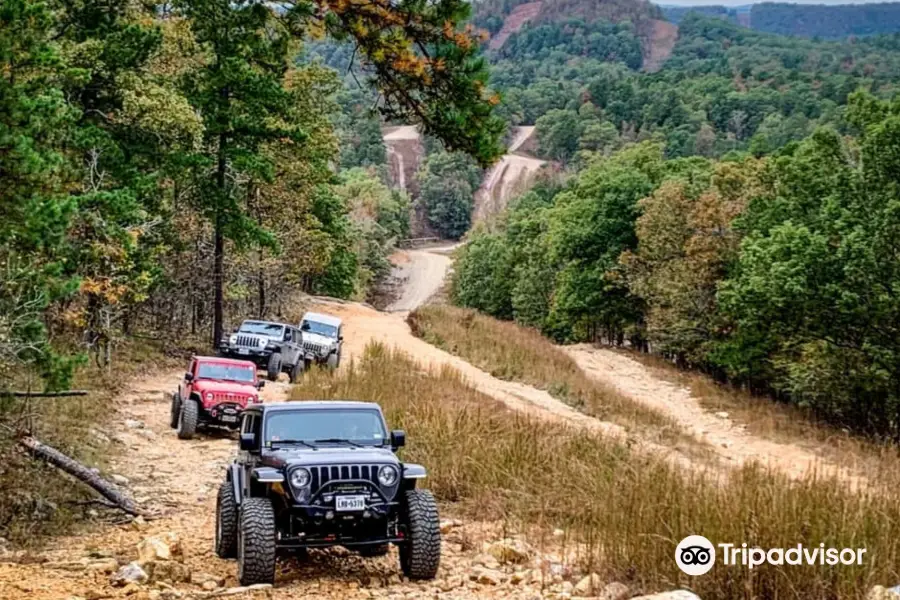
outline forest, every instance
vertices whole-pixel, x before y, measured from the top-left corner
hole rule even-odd
[[[111,0],[8,0],[0,8],[0,166],[0,390],[34,376],[35,387],[64,387],[74,365],[88,355],[103,365],[118,342],[137,330],[217,342],[226,327],[247,316],[282,315],[298,292],[362,299],[390,269],[386,257],[397,240],[409,234],[409,198],[388,188],[373,165],[383,162],[383,147],[357,144],[355,136],[381,136],[377,115],[402,121],[414,119],[449,149],[466,152],[485,165],[499,153],[503,122],[493,114],[496,100],[486,86],[487,69],[479,54],[477,32],[464,28],[469,6],[456,0],[411,7],[376,1],[360,12],[340,3],[293,3],[276,10],[254,1],[192,0],[156,4]],[[357,61],[366,65],[367,83],[377,103],[362,114],[336,72],[304,57],[304,40],[311,37],[353,40]],[[415,27],[396,26],[415,14]]]

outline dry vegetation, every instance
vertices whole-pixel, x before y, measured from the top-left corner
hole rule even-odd
[[[594,417],[632,427],[664,429],[671,435],[677,435],[677,426],[667,417],[624,396],[614,389],[589,378],[568,355],[560,350],[538,332],[510,322],[500,321],[471,310],[445,305],[428,305],[411,313],[408,318],[413,334],[438,347],[458,356],[501,379],[522,382],[547,391],[553,396]]]
[[[294,398],[363,398],[381,403],[391,426],[406,429],[409,442],[403,458],[424,464],[430,469],[429,485],[443,502],[456,502],[454,509],[481,520],[505,520],[509,528],[524,529],[563,527],[584,547],[582,566],[649,591],[679,586],[692,588],[704,598],[802,598],[811,600],[861,598],[872,585],[900,580],[900,498],[895,494],[852,494],[833,480],[792,481],[756,468],[745,468],[717,481],[703,474],[690,474],[591,433],[528,419],[505,409],[500,403],[471,389],[455,371],[426,372],[407,357],[372,344],[361,361],[336,377],[312,372],[294,392]],[[752,571],[718,565],[706,576],[690,579],[680,574],[673,559],[675,545],[686,535],[697,533],[717,542],[745,542],[763,547],[815,546],[866,547],[868,559],[863,566],[757,568]]]
[[[86,464],[103,470],[111,447],[111,440],[105,433],[109,419],[115,413],[111,408],[131,377],[161,366],[173,368],[184,363],[182,357],[167,356],[158,342],[134,339],[119,347],[116,351],[112,370],[98,368],[88,360],[76,370],[72,388],[90,391],[87,396],[78,397],[19,399],[0,396],[0,535],[18,544],[38,543],[42,535],[62,533],[87,516],[92,507],[83,502],[96,497],[85,486],[77,485],[57,470],[22,453],[14,445],[16,431],[29,431],[36,437]],[[27,382],[23,381],[19,389],[27,389]],[[177,353],[187,355],[190,351],[184,350]]]

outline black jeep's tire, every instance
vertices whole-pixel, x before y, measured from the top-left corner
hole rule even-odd
[[[199,407],[197,402],[191,398],[182,402],[177,425],[177,438],[185,440],[192,439],[196,431],[199,417]]]
[[[301,357],[294,366],[289,373],[289,379],[292,384],[302,377],[304,370],[305,365],[304,361]]]
[[[170,427],[174,429],[178,427],[179,416],[181,409],[181,399],[179,393],[175,392],[172,396],[170,415]]]
[[[270,357],[267,366],[267,378],[271,381],[277,381],[279,375],[282,369],[282,356],[280,352],[275,352]]]
[[[405,492],[405,513],[402,518],[406,526],[406,541],[399,544],[399,550],[401,569],[408,578],[415,580],[430,580],[436,576],[440,562],[441,546],[440,525],[437,504],[431,492],[427,490],[412,489]]]
[[[275,518],[271,500],[267,498],[245,498],[240,509],[240,521],[238,537],[238,579],[242,586],[274,583],[276,547]]]
[[[356,548],[359,555],[363,557],[379,557],[388,554],[389,550],[389,544],[375,544],[373,545],[361,546]]]
[[[336,353],[332,353],[327,357],[326,364],[327,368],[331,370],[335,370],[339,365],[339,358]]]
[[[218,493],[216,511],[216,525],[215,552],[220,558],[227,559],[235,558],[237,554],[237,509],[232,481],[225,481],[220,486]]]

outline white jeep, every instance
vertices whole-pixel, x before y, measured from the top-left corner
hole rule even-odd
[[[336,369],[340,363],[343,339],[342,320],[322,313],[306,312],[300,323],[304,361],[307,367],[313,362],[326,365],[330,369]]]

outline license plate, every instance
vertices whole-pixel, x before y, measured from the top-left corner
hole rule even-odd
[[[249,354],[249,349],[243,348],[238,348],[238,354],[245,355]]]
[[[336,511],[360,511],[366,508],[366,496],[336,496]]]
[[[230,423],[233,422],[237,422],[238,418],[236,415],[222,415],[221,417],[221,421]]]

